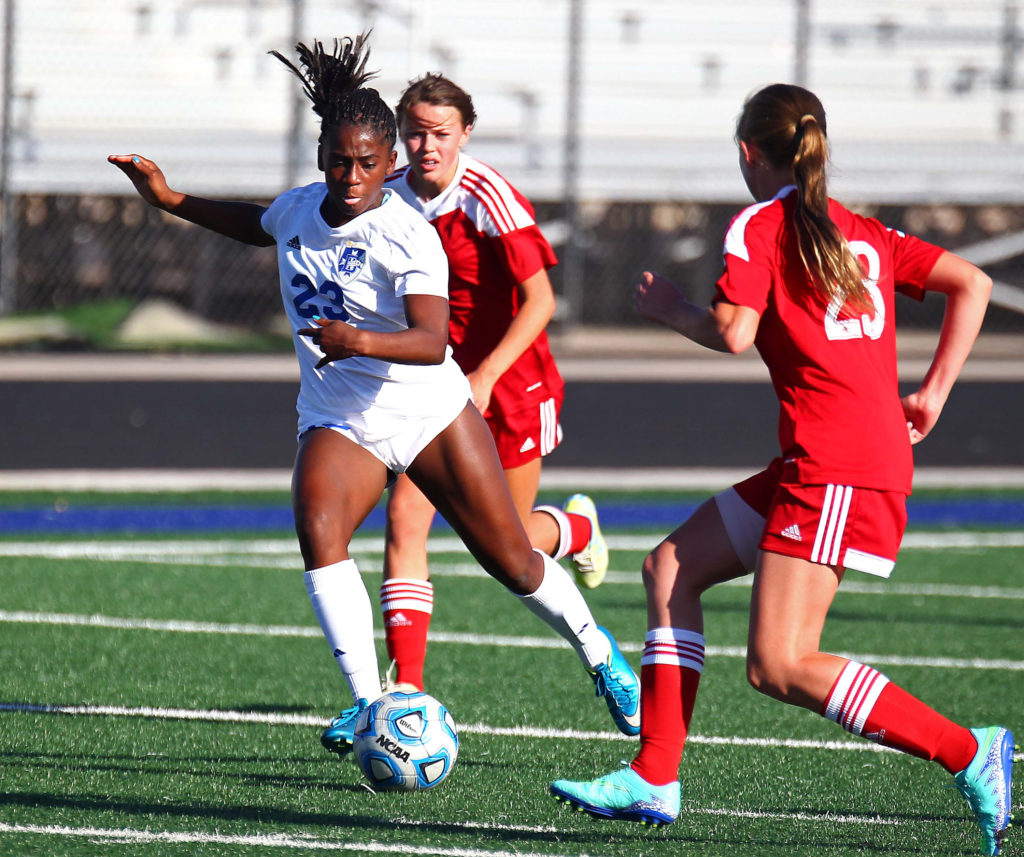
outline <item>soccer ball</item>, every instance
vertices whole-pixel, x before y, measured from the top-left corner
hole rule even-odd
[[[455,763],[458,751],[458,736],[455,723],[449,711],[433,697],[423,692],[392,692],[371,703],[359,716],[354,729],[353,753],[360,768],[375,789],[412,791],[433,788],[445,779]]]

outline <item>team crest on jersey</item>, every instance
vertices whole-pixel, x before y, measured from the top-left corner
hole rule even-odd
[[[337,271],[340,275],[343,282],[347,282],[355,278],[365,266],[368,256],[367,246],[356,242],[347,242],[338,260]]]

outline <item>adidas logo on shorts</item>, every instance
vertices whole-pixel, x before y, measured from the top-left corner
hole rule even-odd
[[[301,244],[298,235],[294,235],[287,243],[287,247],[294,249],[301,249]]]
[[[781,536],[797,541],[802,541],[802,537],[798,525],[794,523],[781,530]]]
[[[536,443],[532,437],[528,437],[522,445],[519,450],[520,453],[524,453],[530,451],[536,447]]]

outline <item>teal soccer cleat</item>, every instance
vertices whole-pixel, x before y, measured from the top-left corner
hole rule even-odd
[[[606,541],[601,532],[598,521],[597,509],[591,498],[584,494],[573,494],[564,505],[564,511],[571,514],[578,514],[588,518],[591,523],[591,538],[585,547],[572,555],[577,584],[589,589],[597,588],[604,579],[609,565],[609,552]]]
[[[629,736],[638,735],[640,730],[640,682],[620,650],[614,638],[606,628],[598,627],[610,643],[611,651],[607,663],[599,665],[589,672],[595,684],[596,695],[604,697],[610,712],[619,730]]]
[[[581,782],[564,780],[557,780],[548,788],[554,797],[596,817],[632,821],[655,826],[671,824],[678,816],[680,809],[680,786],[677,781],[661,786],[652,785],[639,776],[632,768],[627,767],[594,780]]]
[[[368,707],[368,701],[360,698],[353,707],[344,710],[332,720],[321,736],[321,743],[328,751],[336,753],[340,756],[344,756],[352,751],[356,723],[361,712]]]
[[[992,726],[970,730],[978,742],[978,750],[967,768],[955,775],[954,781],[957,788],[967,800],[981,830],[982,840],[982,853],[986,855],[998,855],[1007,830],[1010,825],[1012,769],[1015,748],[1013,734],[1005,728]]]

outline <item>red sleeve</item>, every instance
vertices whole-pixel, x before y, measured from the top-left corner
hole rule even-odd
[[[519,229],[490,237],[490,242],[502,264],[516,283],[521,283],[541,270],[550,268],[556,265],[558,261],[553,249],[536,225],[532,225]]]
[[[944,250],[939,247],[912,236],[890,228],[888,234],[893,262],[894,283],[896,290],[918,300],[923,300],[924,294],[923,285]]]
[[[724,261],[724,270],[717,283],[715,302],[723,300],[733,304],[749,307],[762,315],[766,307],[775,269],[774,248],[774,218],[769,218],[762,210],[766,204],[758,204],[747,208],[734,218],[726,234],[723,253]]]

